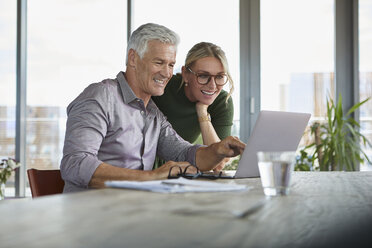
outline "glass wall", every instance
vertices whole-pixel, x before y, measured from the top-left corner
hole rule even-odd
[[[359,58],[360,80],[360,101],[364,100],[369,97],[372,97],[372,29],[372,0],[359,0]],[[367,137],[370,142],[372,142],[372,100],[369,100],[368,102],[361,106],[360,110],[361,132]],[[365,164],[361,164],[361,170],[372,170],[372,166],[368,166],[365,162]],[[372,161],[372,148],[366,148],[366,152]]]
[[[108,78],[115,78],[118,72],[125,69],[126,30],[127,2],[122,0],[92,1],[82,1],[66,0],[50,1],[34,0],[28,2],[28,23],[27,104],[28,108],[27,115],[27,168],[58,168],[62,157],[66,118],[66,106],[86,87],[90,84]]]
[[[234,120],[233,135],[239,136],[238,126],[240,113],[239,104],[239,86],[240,82],[239,53],[239,0],[201,0],[178,1],[176,5],[174,0],[161,0],[157,1],[147,0],[137,0],[133,1],[132,14],[133,20],[132,31],[141,25],[150,22],[161,24],[173,30],[178,33],[181,39],[177,54],[177,61],[174,73],[180,72],[185,60],[186,55],[189,50],[195,44],[202,41],[212,42],[221,47],[225,52],[229,63],[229,67],[235,84],[235,90],[232,97],[234,104]]]
[[[17,12],[17,2],[12,0],[6,0],[4,1],[0,1],[0,78],[0,94],[1,92],[0,101],[0,159],[9,158],[15,158],[15,138],[16,92],[16,31],[17,22],[16,18]],[[14,195],[14,190],[8,190],[10,189],[14,189],[14,175],[7,182],[6,196]]]
[[[261,0],[261,109],[297,112],[307,112],[312,114],[312,120],[325,118],[327,97],[333,98],[334,90],[334,0],[329,0]],[[306,136],[303,137],[302,146],[306,141]]]
[[[27,128],[27,168],[58,168],[61,159],[65,128],[67,105],[89,84],[107,78],[113,78],[121,70],[125,70],[127,0],[87,1],[61,0],[56,1],[28,0],[27,103],[28,107]],[[261,0],[261,109],[311,112],[314,120],[324,117],[326,96],[333,98],[334,88],[334,0]],[[231,0],[178,1],[166,0],[153,1],[149,0],[132,0],[132,30],[147,22],[154,22],[165,25],[177,32],[181,38],[175,72],[179,72],[188,50],[197,42],[208,41],[215,43],[225,50],[235,84],[233,98],[235,105],[235,122],[233,134],[239,135],[239,91],[240,86],[239,57],[239,0]],[[0,77],[0,158],[15,156],[16,57],[16,0],[2,0],[0,6]],[[360,100],[372,96],[372,35],[372,0],[359,0],[360,82]],[[362,131],[372,141],[372,99],[361,108]],[[7,186],[11,187],[14,182],[12,178]],[[366,151],[372,155],[372,151]]]

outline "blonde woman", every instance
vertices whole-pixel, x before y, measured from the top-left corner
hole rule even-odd
[[[234,86],[228,67],[228,63],[224,51],[218,46],[214,44],[206,42],[202,42],[193,46],[187,55],[185,64],[182,68],[182,74],[174,75],[168,84],[162,96],[152,97],[159,108],[164,114],[173,127],[180,136],[191,143],[195,143],[201,134],[203,145],[209,145],[218,142],[231,134],[231,130],[233,123],[233,117],[234,111],[231,96]],[[215,170],[221,170],[225,163],[221,163]],[[229,86],[229,92],[222,89],[227,83]],[[162,164],[162,161],[155,164]]]

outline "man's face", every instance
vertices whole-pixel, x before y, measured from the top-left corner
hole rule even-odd
[[[164,89],[173,74],[173,70],[176,60],[176,48],[174,45],[163,43],[159,41],[154,40],[148,42],[147,46],[147,50],[141,60],[136,52],[135,67],[135,73],[137,81],[137,86],[136,84],[137,92],[137,96],[143,99],[147,97],[155,96],[159,96],[164,93]]]

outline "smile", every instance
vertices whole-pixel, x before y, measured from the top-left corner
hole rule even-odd
[[[163,85],[164,83],[165,85],[166,79],[160,80],[162,79],[154,79],[156,78],[152,79],[156,82],[155,83]]]
[[[216,91],[210,92],[201,90],[203,91],[200,91],[204,94],[209,95],[213,95],[217,92]]]

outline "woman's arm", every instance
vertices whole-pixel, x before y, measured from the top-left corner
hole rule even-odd
[[[211,122],[211,118],[208,112],[207,111],[208,106],[199,102],[197,103],[196,104],[196,109],[198,117],[201,132],[204,146],[205,145],[210,145],[219,142],[220,140]],[[221,171],[224,167],[226,163],[230,161],[230,158],[225,158],[212,170],[217,171]]]
[[[205,145],[209,145],[208,146],[212,144],[220,141],[220,139],[217,134],[211,122],[210,116],[208,112],[207,111],[208,106],[199,102],[197,103],[196,104],[196,110],[198,117],[201,132],[204,146]]]

